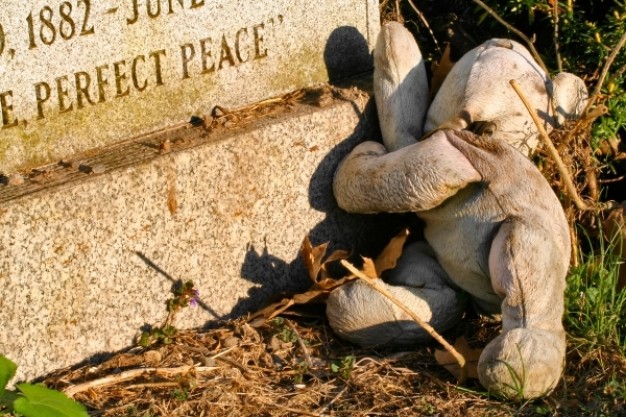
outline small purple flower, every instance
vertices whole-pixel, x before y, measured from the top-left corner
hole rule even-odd
[[[193,290],[193,295],[190,299],[189,301],[189,305],[192,307],[197,307],[198,305],[198,303],[199,291],[196,289]]]

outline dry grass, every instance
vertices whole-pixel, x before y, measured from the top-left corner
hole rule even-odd
[[[626,362],[622,355],[597,350],[581,358],[571,343],[567,372],[552,396],[532,403],[516,404],[489,397],[473,379],[463,387],[455,387],[454,378],[437,365],[432,354],[433,346],[423,346],[405,351],[357,348],[338,339],[321,319],[301,319],[296,321],[289,318],[249,324],[243,319],[226,323],[218,329],[180,332],[171,344],[132,349],[117,354],[101,364],[57,371],[44,380],[46,385],[67,391],[79,389],[82,384],[122,375],[138,369],[135,378],[78,392],[73,397],[88,407],[91,415],[104,416],[368,416],[464,416],[554,415],[565,416],[592,415],[626,415],[625,401],[610,390],[620,391],[610,380],[626,381]],[[467,319],[457,328],[457,332],[473,334],[471,344],[482,345],[499,330],[497,322]],[[159,371],[140,372],[149,368]]]

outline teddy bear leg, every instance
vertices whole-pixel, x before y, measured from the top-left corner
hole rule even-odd
[[[334,290],[327,301],[327,316],[334,331],[343,338],[361,346],[388,345],[404,346],[428,341],[432,338],[403,311],[397,305],[362,281],[353,281]],[[413,312],[440,332],[447,330],[459,321],[465,308],[465,298],[448,284],[447,275],[434,258],[432,251],[425,242],[407,246],[404,251],[395,269],[391,271],[388,283],[379,278],[377,285],[383,286]]]
[[[388,151],[393,151],[414,143],[422,136],[423,122],[430,101],[426,70],[422,55],[412,34],[402,25],[396,22],[390,22],[381,27],[374,52],[374,94],[384,143]]]
[[[491,392],[513,399],[528,399],[547,395],[557,384],[563,371],[566,346],[562,317],[564,306],[565,277],[569,260],[569,245],[554,232],[537,224],[528,226],[520,222],[504,222],[493,242],[489,257],[489,269],[494,290],[504,297],[502,308],[503,332],[488,344],[481,355],[478,366],[480,383]]]

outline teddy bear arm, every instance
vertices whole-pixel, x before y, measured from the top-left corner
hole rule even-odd
[[[426,69],[422,55],[412,34],[402,25],[396,22],[389,22],[381,28],[374,52],[374,70],[373,79],[374,95],[384,144],[389,150],[393,151],[414,143],[422,136],[422,130],[423,120],[430,102]]]
[[[356,213],[372,213],[385,212],[396,213],[426,211],[436,207],[471,183],[481,181],[481,176],[464,155],[449,142],[444,132],[437,132],[426,139],[388,154],[383,145],[373,142],[366,142],[356,147],[339,166],[335,174],[333,188],[336,199],[340,207],[349,212]]]

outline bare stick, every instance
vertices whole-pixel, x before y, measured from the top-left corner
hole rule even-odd
[[[624,33],[616,45],[607,59],[603,67],[601,74],[595,87],[594,91],[587,104],[584,114],[593,106],[596,100],[600,94],[602,86],[607,75],[610,67],[621,49],[626,41],[626,31]]]
[[[78,393],[91,389],[113,385],[136,378],[143,375],[149,374],[164,375],[169,376],[187,373],[193,371],[200,373],[212,371],[220,368],[217,367],[206,367],[184,366],[173,368],[141,368],[133,369],[119,373],[120,374],[110,375],[105,377],[69,387],[63,390],[66,395],[71,398]]]
[[[408,0],[408,2],[411,7],[417,15],[421,21],[422,23],[429,32],[430,35],[434,42],[436,48],[439,54],[443,53],[436,38],[425,17],[421,11],[416,7],[412,0]]]
[[[463,384],[467,378],[467,368],[465,358],[452,346],[431,326],[420,318],[413,312],[410,310],[392,294],[384,288],[377,285],[375,280],[366,275],[357,269],[346,260],[341,260],[342,265],[372,288],[386,297],[395,304],[417,323],[422,328],[446,349],[457,361],[460,367],[461,371],[458,381],[459,384]]]
[[[560,51],[560,47],[558,39],[559,37],[559,1],[554,1],[553,9],[554,29],[554,40],[553,38],[555,48],[555,52],[557,64],[558,71],[559,73],[563,71],[561,58]]]
[[[578,209],[582,211],[589,210],[589,208],[579,197],[568,170],[559,155],[542,124],[535,110],[530,103],[521,89],[519,83],[515,80],[510,80],[509,82],[520,98],[533,120],[539,132],[540,137],[557,167],[570,198],[574,203]]]
[[[511,25],[502,18],[492,9],[480,0],[472,0],[486,11],[500,23],[506,27],[509,30],[514,33],[520,38],[526,42],[533,56],[537,62],[546,73],[549,73],[548,69],[539,55],[532,42],[526,35]]]

